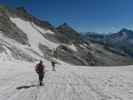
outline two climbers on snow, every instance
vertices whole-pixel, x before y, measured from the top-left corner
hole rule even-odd
[[[42,60],[40,60],[40,62],[35,66],[35,70],[38,75],[40,87],[41,86],[43,85],[43,82],[42,84],[43,80],[46,70],[45,72],[45,67]],[[56,64],[54,60],[51,61],[52,69],[53,71],[57,71],[55,69],[55,64]],[[54,49],[53,54],[53,55],[56,59],[56,54]]]
[[[45,73],[46,72],[45,67],[42,60],[40,60],[40,62],[35,66],[35,70],[38,75],[39,83],[40,86],[44,85],[43,84],[43,80]],[[55,62],[53,61],[51,61],[52,66],[52,70],[55,71]]]

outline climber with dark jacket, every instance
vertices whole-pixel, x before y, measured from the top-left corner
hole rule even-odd
[[[40,62],[35,66],[35,70],[38,75],[40,87],[41,86],[43,85],[43,82],[42,84],[45,72],[45,66],[43,65],[43,61],[41,59]]]
[[[55,63],[56,65],[55,61],[51,61],[52,69],[52,71],[56,71],[55,68]]]

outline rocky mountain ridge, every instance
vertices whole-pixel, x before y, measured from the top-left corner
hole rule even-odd
[[[105,66],[124,65],[128,65],[133,64],[131,58],[125,55],[124,56],[104,48],[104,46],[100,44],[92,42],[87,42],[81,39],[81,37],[80,33],[75,30],[67,24],[66,23],[56,28],[48,22],[47,21],[43,21],[33,16],[29,13],[22,7],[15,9],[13,9],[6,7],[1,6],[0,9],[0,59],[3,60],[18,60],[31,61],[31,62],[43,59],[51,61],[51,59],[56,59],[60,61],[74,65],[98,66],[103,65],[101,66],[107,65]],[[119,59],[118,63],[115,61]]]

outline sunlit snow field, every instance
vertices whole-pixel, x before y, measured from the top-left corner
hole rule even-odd
[[[72,66],[67,64],[61,63],[56,65],[56,72],[51,71],[51,67],[50,62],[46,61],[44,61],[46,68],[46,72],[44,82],[44,86],[38,86],[38,82],[37,75],[34,70],[35,63],[18,62],[14,61],[15,62],[0,62],[0,100],[133,100],[133,66],[121,67],[94,67],[76,66]]]

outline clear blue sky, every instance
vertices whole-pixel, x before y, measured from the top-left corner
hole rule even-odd
[[[65,22],[66,22],[79,31],[84,32],[88,31],[99,32],[115,32],[121,29],[122,28],[126,28],[133,29],[133,0],[0,0],[0,4],[5,4],[11,6],[22,6],[24,5],[28,11],[32,13],[34,15],[40,18],[48,21],[54,25],[56,25],[56,26]]]

